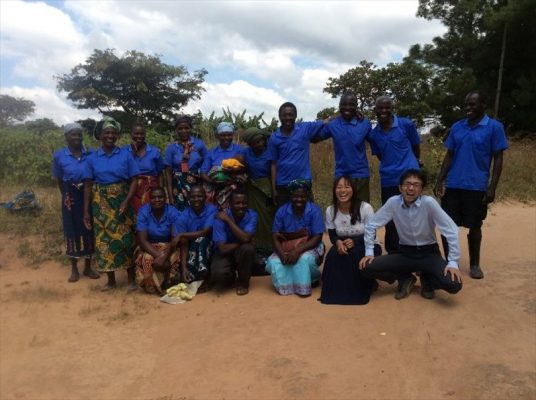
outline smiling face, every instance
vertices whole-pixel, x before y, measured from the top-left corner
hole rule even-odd
[[[267,145],[266,138],[262,137],[260,137],[249,144],[255,154],[262,154],[266,149]]]
[[[393,104],[390,99],[384,99],[377,102],[374,109],[377,119],[380,124],[384,124],[390,122],[392,117]]]
[[[470,93],[465,100],[465,111],[469,122],[472,123],[478,122],[484,116],[485,110],[485,106],[480,97],[479,93]]]
[[[164,189],[159,188],[151,190],[150,199],[151,208],[154,210],[162,210],[165,205],[165,194],[163,190]]]
[[[146,134],[145,129],[144,127],[140,126],[134,126],[131,132],[131,141],[137,145],[141,145],[145,143]]]
[[[101,137],[100,137],[103,147],[105,147],[110,148],[115,146],[115,144],[119,137],[119,133],[118,131],[111,127],[106,127],[108,128],[103,129],[101,133]]]
[[[352,201],[353,191],[352,186],[348,180],[344,178],[340,178],[336,183],[335,190],[335,195],[337,200],[339,204],[348,204]]]
[[[279,117],[281,125],[281,130],[286,133],[290,133],[294,129],[295,123],[297,116],[295,109],[292,107],[288,106],[282,108],[279,113]]]
[[[355,117],[357,108],[357,98],[352,94],[347,94],[341,98],[339,105],[339,110],[342,117],[345,121],[351,121]]]
[[[222,149],[227,149],[231,144],[232,143],[234,134],[231,132],[225,132],[218,134],[218,136],[219,144]]]
[[[83,137],[82,130],[76,129],[74,129],[65,134],[66,141],[68,146],[72,148],[80,148],[82,145],[82,141]]]
[[[176,125],[175,130],[177,137],[179,141],[184,142],[188,141],[190,138],[191,131],[191,127],[188,123],[184,122],[181,122]]]
[[[408,206],[415,202],[422,193],[423,189],[423,182],[420,178],[416,176],[411,175],[406,177],[402,183],[399,187],[399,189],[404,199],[404,203]]]
[[[293,211],[298,214],[302,214],[305,208],[307,200],[308,200],[308,193],[306,189],[298,189],[291,193],[290,198],[292,206]]]
[[[248,200],[246,194],[233,194],[230,199],[230,205],[231,211],[233,215],[236,220],[241,220],[245,215],[248,209]]]
[[[188,200],[191,207],[194,211],[194,212],[199,213],[203,208],[205,204],[206,196],[205,192],[203,188],[199,186],[194,186],[190,191],[188,194]]]

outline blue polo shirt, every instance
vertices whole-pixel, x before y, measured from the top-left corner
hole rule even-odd
[[[174,235],[181,233],[192,232],[196,232],[213,226],[216,214],[217,214],[217,207],[211,204],[206,204],[198,216],[191,207],[188,207],[180,213],[180,215],[174,225]]]
[[[64,182],[79,183],[83,181],[86,168],[87,159],[90,154],[90,152],[84,148],[81,149],[81,156],[79,160],[73,155],[67,145],[64,148],[60,149],[54,153],[52,167],[52,175],[56,178]]]
[[[244,151],[244,157],[247,165],[248,173],[249,177],[253,179],[257,179],[271,176],[271,162],[270,151],[267,149],[261,154],[257,156],[253,151],[251,147],[247,147]]]
[[[271,161],[276,161],[277,169],[276,185],[281,186],[285,186],[291,181],[295,179],[306,179],[311,180],[312,176],[309,157],[310,140],[320,132],[324,124],[322,120],[314,122],[306,122],[296,123],[293,131],[288,136],[281,133],[280,129],[276,130],[271,136],[268,142],[268,146]]]
[[[324,230],[323,214],[319,206],[314,203],[307,201],[303,215],[299,216],[295,215],[292,209],[292,205],[289,201],[279,208],[275,214],[272,232],[284,232],[293,233],[305,228],[311,236],[322,234]]]
[[[243,147],[235,143],[231,143],[231,145],[226,149],[222,149],[219,145],[212,149],[208,151],[207,155],[205,158],[201,167],[201,173],[207,173],[214,167],[221,166],[222,159],[223,160],[235,157],[237,155],[242,155],[244,150]]]
[[[449,150],[454,152],[452,163],[447,176],[446,187],[479,191],[486,191],[488,187],[491,163],[494,153],[504,150],[508,148],[508,142],[504,130],[503,125],[499,122],[485,115],[476,126],[471,127],[466,118],[455,123],[452,127],[449,135],[444,145]]]
[[[146,144],[145,153],[142,157],[138,157],[133,151],[132,144],[124,147],[129,151],[136,162],[140,171],[140,175],[157,176],[164,168],[164,164],[160,152],[158,148],[148,144]]]
[[[335,158],[335,169],[334,176],[337,178],[343,176],[348,176],[352,178],[368,178],[370,175],[365,143],[371,129],[371,123],[366,119],[360,121],[355,118],[348,122],[343,118],[339,116],[330,123],[325,125],[319,135],[322,140],[329,138],[333,139]]]
[[[86,166],[83,178],[87,180],[93,180],[99,184],[109,184],[127,181],[131,178],[140,174],[139,168],[131,153],[124,148],[115,147],[113,151],[109,155],[105,153],[101,147],[91,153],[87,160]]]
[[[381,159],[379,171],[380,171],[381,187],[390,187],[399,185],[399,179],[403,172],[409,169],[419,169],[418,161],[413,153],[412,146],[420,144],[420,138],[415,126],[411,120],[401,117],[394,116],[393,124],[390,130],[386,134],[378,123],[370,132],[369,139],[373,155],[380,155]]]
[[[217,250],[217,245],[223,243],[231,244],[232,243],[238,243],[239,241],[236,237],[232,232],[227,224],[223,221],[215,217],[213,228],[213,241]],[[253,209],[248,209],[245,215],[238,225],[242,230],[248,233],[255,233],[257,225],[258,217],[257,213]],[[230,207],[225,212],[234,220]]]
[[[140,209],[138,213],[136,227],[136,232],[147,232],[149,242],[153,243],[164,242],[170,242],[171,238],[173,225],[179,217],[179,211],[174,207],[168,204],[164,205],[164,211],[159,221],[153,214],[150,204],[145,204]]]
[[[188,163],[190,172],[200,169],[206,156],[208,151],[204,143],[201,139],[191,136],[189,142],[193,144],[193,147],[190,153]],[[176,172],[180,172],[180,164],[183,158],[184,146],[180,143],[174,142],[167,146],[164,159],[164,164],[172,168]]]

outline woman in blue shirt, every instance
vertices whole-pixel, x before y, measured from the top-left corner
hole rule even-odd
[[[143,205],[149,202],[150,193],[152,188],[161,186],[161,179],[158,177],[164,168],[163,160],[160,154],[160,150],[156,147],[146,143],[146,134],[145,127],[140,124],[134,124],[131,130],[131,144],[126,146],[126,150],[130,151],[140,170],[140,174],[135,178],[137,182],[137,189],[131,201],[131,204],[136,214]]]
[[[311,180],[294,180],[289,183],[287,190],[290,194],[290,202],[286,203],[279,208],[276,213],[273,226],[273,242],[275,253],[269,257],[266,269],[272,276],[272,283],[279,294],[284,295],[296,294],[302,296],[310,296],[312,285],[318,283],[320,276],[319,266],[324,253],[324,247],[322,241],[324,226],[321,208],[308,200]]]
[[[90,204],[92,206],[95,235],[95,241],[97,268],[100,272],[106,272],[109,280],[102,290],[106,291],[116,288],[115,271],[127,268],[128,278],[128,290],[136,290],[135,275],[132,259],[134,244],[133,230],[134,220],[134,212],[129,203],[136,191],[137,183],[133,178],[139,174],[139,169],[137,164],[129,151],[116,146],[121,127],[119,123],[112,118],[106,117],[98,123],[95,132],[95,137],[101,140],[101,147],[94,151],[88,159],[84,176],[84,223],[89,230],[92,226]]]
[[[140,208],[137,219],[136,229],[138,246],[135,251],[134,256],[136,268],[137,281],[140,287],[148,293],[162,295],[165,289],[172,285],[177,284],[179,280],[179,268],[180,262],[179,253],[171,243],[173,227],[179,217],[179,212],[174,206],[166,204],[164,189],[157,187],[150,190],[150,204],[146,204]]]
[[[166,150],[164,159],[167,189],[170,202],[176,206],[179,211],[184,210],[188,205],[187,196],[192,186],[201,181],[200,169],[207,154],[207,148],[202,140],[191,136],[193,125],[191,117],[184,115],[177,118],[175,122],[175,131],[177,139],[175,143],[169,144]]]
[[[269,151],[267,147],[267,140],[270,134],[257,128],[249,128],[243,133],[242,138],[249,146],[244,150],[244,160],[246,165],[248,176],[246,187],[250,208],[256,211],[258,215],[258,220],[257,231],[254,240],[257,251],[261,256],[267,257],[273,252],[272,247],[272,236],[271,231],[273,223],[274,211],[272,198],[271,179],[271,161]]]
[[[85,264],[83,274],[95,280],[100,277],[91,267],[91,257],[94,251],[94,236],[93,229],[85,227],[83,219],[84,211],[83,174],[89,153],[82,144],[83,128],[79,123],[70,123],[65,126],[64,130],[67,146],[55,152],[53,160],[52,173],[57,180],[62,199],[62,213],[64,236],[66,247],[66,254],[70,257],[72,270],[69,282],[79,281],[78,258],[85,258]]]

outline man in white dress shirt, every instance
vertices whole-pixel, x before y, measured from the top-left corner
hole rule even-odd
[[[458,266],[460,252],[458,237],[458,229],[455,223],[442,209],[434,198],[421,194],[426,183],[426,176],[419,170],[410,169],[401,175],[399,187],[401,194],[390,198],[365,225],[365,256],[359,261],[359,267],[365,276],[391,283],[398,280],[398,288],[394,298],[400,300],[410,295],[416,281],[413,272],[421,272],[421,296],[431,300],[434,296],[434,290],[441,289],[453,294],[462,289],[462,278]],[[390,221],[394,222],[399,235],[400,253],[374,257],[373,249],[376,230],[384,226]],[[448,262],[442,258],[436,239],[435,229],[436,227],[447,240],[449,247]]]

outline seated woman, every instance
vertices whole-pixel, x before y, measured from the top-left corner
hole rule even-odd
[[[164,189],[157,187],[150,191],[150,203],[141,207],[138,214],[136,230],[137,230],[137,240],[139,244],[134,253],[134,257],[136,269],[137,284],[148,293],[155,294],[163,294],[164,290],[171,285],[179,282],[179,251],[173,251],[170,245],[173,226],[179,217],[179,212],[174,206],[167,204]]]
[[[194,281],[205,280],[208,278],[211,259],[212,235],[212,230],[217,209],[214,205],[206,204],[206,195],[202,185],[193,185],[188,193],[188,200],[189,206],[182,212],[174,225],[174,232],[175,236],[172,242],[172,247],[179,246],[180,250],[180,277],[182,282],[189,283]]]
[[[292,180],[287,187],[290,194],[290,201],[279,208],[276,213],[273,226],[273,244],[275,253],[270,256],[267,263],[266,270],[271,274],[273,284],[278,293],[282,295],[296,294],[302,296],[310,296],[312,284],[317,283],[320,277],[319,267],[324,251],[324,246],[322,242],[324,227],[321,210],[318,206],[308,200],[312,182],[308,180]]]
[[[357,182],[348,177],[338,177],[333,184],[332,203],[326,210],[326,227],[329,234],[330,240],[333,245],[326,255],[322,275],[322,291],[319,299],[323,304],[359,305],[368,303],[371,291],[378,287],[376,281],[364,278],[358,266],[358,262],[365,255],[364,238],[364,228],[369,218],[373,216],[374,212],[371,205],[359,199],[357,195]],[[375,255],[381,255],[381,249],[379,245],[375,245]]]

